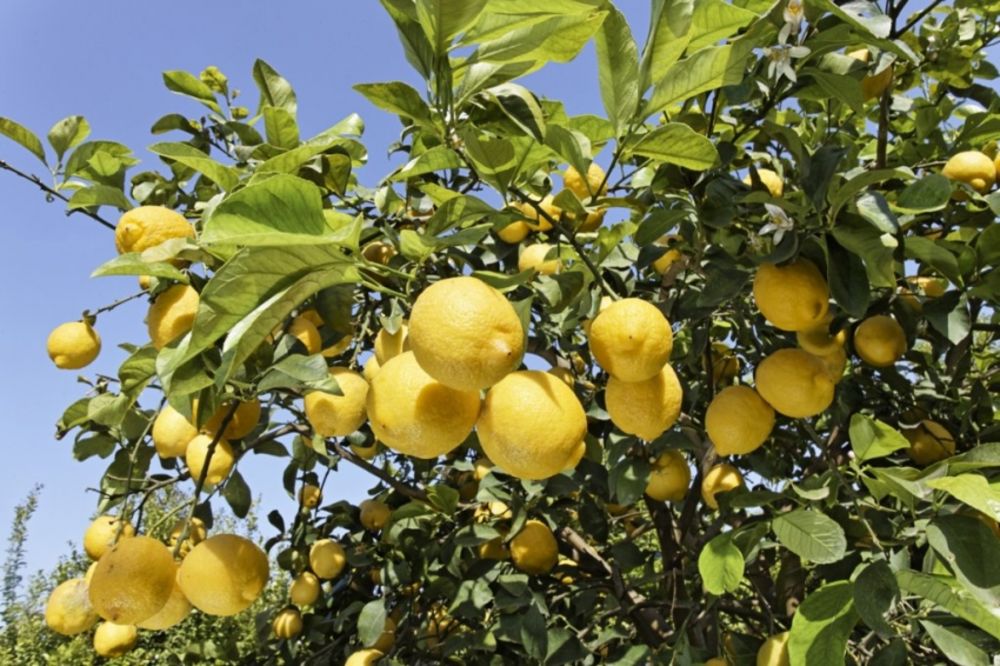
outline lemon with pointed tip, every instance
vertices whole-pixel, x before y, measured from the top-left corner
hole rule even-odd
[[[405,321],[398,326],[395,332],[390,332],[387,328],[380,329],[375,339],[373,347],[374,355],[377,360],[378,364],[383,365],[389,360],[410,349],[409,328]]]
[[[590,327],[588,338],[591,351],[598,364],[613,377],[625,382],[637,382],[649,379],[661,372],[669,359],[673,346],[673,336],[670,324],[660,310],[652,304],[637,298],[627,298],[613,303],[595,317]]]
[[[772,408],[754,389],[744,386],[729,386],[715,396],[707,409],[705,419],[706,431],[718,454],[723,456],[748,454],[759,448],[769,437],[775,422],[775,414]]]
[[[365,363],[362,370],[363,377],[370,383],[372,382],[375,376],[381,368],[381,364],[373,353]]]
[[[328,538],[319,540],[313,543],[310,549],[309,556],[310,567],[318,578],[327,580],[339,577],[346,564],[346,554],[342,546],[334,540]]]
[[[362,375],[343,366],[336,366],[329,369],[329,374],[337,383],[340,389],[341,395],[336,395],[322,391],[311,391],[306,394],[304,400],[306,418],[315,432],[324,437],[344,437],[358,430],[366,419],[366,403],[369,391],[369,383]]]
[[[654,500],[662,501],[681,502],[687,494],[691,479],[690,469],[686,458],[683,453],[675,450],[667,450],[662,453],[652,465],[645,490],[645,494]]]
[[[348,658],[343,666],[373,666],[385,655],[381,652],[374,649],[364,649],[353,652]]]
[[[704,503],[710,508],[716,511],[719,507],[717,495],[731,491],[743,485],[743,477],[737,468],[725,463],[714,465],[703,478],[701,492]]]
[[[299,494],[299,502],[302,507],[308,509],[312,509],[318,506],[322,501],[322,492],[320,488],[314,484],[306,483],[301,488]]]
[[[74,578],[65,581],[58,585],[51,593],[46,604],[44,614],[46,625],[54,631],[62,635],[71,636],[87,631],[97,623],[98,616],[89,599],[87,581],[83,578]]]
[[[184,594],[195,608],[210,615],[223,616],[232,616],[248,608],[261,594],[269,578],[269,565],[267,556],[261,548],[246,538],[232,534],[218,534],[207,539],[194,547],[182,563],[178,575],[178,582]]]
[[[180,623],[189,615],[192,608],[190,603],[177,582],[177,565],[175,564],[174,584],[166,604],[154,615],[136,624],[138,628],[158,631],[170,628]]]
[[[250,434],[256,427],[260,420],[262,412],[260,401],[254,398],[250,400],[239,402],[223,433],[223,437],[228,440],[243,438]],[[232,408],[232,401],[227,401],[222,404],[203,425],[202,429],[212,434],[216,433]]]
[[[313,605],[319,597],[321,590],[320,582],[317,576],[313,573],[306,571],[298,575],[292,582],[289,589],[289,600],[295,605],[301,607]]]
[[[59,369],[80,369],[87,366],[95,360],[101,351],[101,338],[89,323],[82,321],[75,321],[62,324],[53,329],[47,340],[47,352],[50,358]]]
[[[561,261],[558,256],[551,259],[545,259],[553,248],[550,244],[544,243],[536,243],[527,246],[522,249],[518,262],[518,270],[522,272],[531,270],[542,275],[551,275],[559,272],[561,267]]]
[[[563,174],[564,186],[575,194],[579,200],[586,202],[592,196],[595,198],[604,196],[607,191],[606,174],[602,167],[594,162],[590,162],[585,178],[575,167],[569,166]]]
[[[801,258],[783,266],[765,262],[758,268],[753,285],[753,295],[758,308],[765,318],[777,328],[788,331],[808,330],[821,325],[829,310],[829,289],[826,281],[814,263]]]
[[[795,348],[787,348],[776,351],[761,362],[756,371],[756,388],[761,397],[779,413],[794,418],[807,418],[820,414],[832,404],[834,396],[834,382],[825,364],[817,357],[803,350]]]
[[[93,639],[93,646],[96,653],[100,656],[108,658],[118,657],[126,654],[134,648],[138,639],[138,632],[136,626],[129,624],[119,624],[111,622],[102,622],[96,629]]]
[[[997,179],[997,167],[993,160],[982,152],[973,150],[961,152],[950,158],[946,163],[942,173],[949,179],[967,184],[982,195],[988,192],[993,186]]]
[[[124,212],[115,228],[115,242],[117,251],[121,254],[132,252],[141,252],[174,238],[195,238],[195,228],[178,212],[162,206],[141,206]]]
[[[133,536],[135,531],[131,524],[126,521],[122,523],[121,519],[110,515],[104,515],[97,518],[90,524],[85,532],[83,539],[84,550],[92,560],[99,560],[104,554],[120,538],[125,538]]]
[[[185,417],[168,403],[157,415],[152,428],[152,438],[157,454],[163,459],[181,457],[185,455],[189,443],[198,433],[198,429]]]
[[[360,512],[360,521],[363,527],[370,531],[377,531],[383,528],[388,522],[391,515],[391,508],[383,502],[371,499],[368,499],[361,502],[359,506]]]
[[[516,567],[526,573],[533,575],[540,575],[548,573],[556,564],[558,553],[558,546],[555,538],[551,530],[545,523],[538,520],[533,519],[525,522],[521,530],[511,541],[509,545],[511,559]]]
[[[762,168],[756,170],[760,183],[770,194],[774,198],[782,198],[784,191],[784,181],[779,174],[770,169]],[[746,185],[753,186],[752,176],[748,174],[743,180]]]
[[[787,646],[790,634],[789,632],[782,632],[766,639],[759,649],[756,658],[756,666],[789,666],[790,660]]]
[[[933,420],[925,419],[918,424],[916,428],[903,429],[903,434],[910,443],[910,447],[906,451],[909,457],[920,466],[926,466],[953,456],[956,450],[956,441],[954,436],[941,424]]]
[[[303,622],[301,614],[296,608],[285,608],[276,615],[272,622],[272,630],[275,636],[279,639],[286,640],[291,639],[300,634],[303,628]]]
[[[680,415],[683,392],[679,379],[671,366],[667,363],[659,373],[646,380],[634,382],[622,381],[613,376],[608,380],[605,395],[606,408],[613,423],[624,433],[637,436],[647,441],[652,441],[656,439],[675,424]]]
[[[187,465],[192,479],[197,483],[201,476],[207,460],[208,465],[204,483],[210,486],[216,485],[228,476],[235,464],[236,456],[231,444],[226,439],[218,439],[213,450],[211,446],[214,437],[204,433],[200,433],[189,442],[185,455],[185,461]],[[207,457],[212,449],[211,458]]]
[[[877,315],[867,318],[859,324],[854,333],[853,339],[855,351],[867,364],[880,368],[887,367],[896,363],[907,351],[908,345],[905,333],[899,323],[892,317],[885,315]]]
[[[178,284],[170,287],[156,297],[147,314],[147,330],[154,347],[159,350],[186,334],[192,329],[199,306],[200,297],[197,291],[188,285]]]
[[[161,610],[168,601],[174,588],[177,568],[171,553],[163,543],[146,536],[135,536],[121,539],[101,557],[94,571],[89,587],[90,601],[98,615],[106,620],[123,624],[136,624],[152,617]]]

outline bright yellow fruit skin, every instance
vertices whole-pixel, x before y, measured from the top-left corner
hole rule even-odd
[[[899,323],[891,317],[884,315],[876,315],[866,319],[859,324],[854,333],[853,339],[855,350],[862,359],[870,365],[881,368],[893,365],[904,355],[908,348],[905,333]]]
[[[240,401],[222,436],[227,440],[240,439],[250,434],[259,423],[262,411],[260,402],[257,398],[247,401]],[[226,402],[221,405],[202,427],[202,429],[212,434],[217,432],[232,406],[232,402]]]
[[[993,160],[980,151],[965,151],[955,155],[948,160],[942,172],[949,179],[967,184],[981,194],[987,193],[993,186],[997,179],[997,167]]]
[[[207,614],[219,616],[232,616],[248,608],[261,595],[269,576],[269,565],[267,555],[253,542],[241,536],[230,534],[221,534],[210,537],[194,547],[181,564],[177,582],[192,605]]]
[[[722,657],[714,657],[707,660],[704,664],[704,666],[728,666],[728,663],[726,659]]]
[[[48,599],[44,613],[47,626],[54,631],[62,635],[70,636],[85,632],[94,626],[98,620],[98,616],[89,599],[87,581],[82,578],[74,578],[63,582],[54,589]]]
[[[171,553],[161,542],[146,536],[136,536],[123,539],[109,549],[98,562],[89,585],[89,597],[94,609],[103,619],[122,624],[136,624],[152,617],[162,609],[169,600],[175,584],[177,568]]]
[[[373,666],[384,656],[382,652],[374,649],[362,649],[351,654],[346,661],[344,666]]]
[[[647,441],[653,441],[675,424],[680,414],[683,392],[679,379],[671,366],[667,363],[658,374],[649,379],[636,382],[624,382],[612,376],[607,383],[605,397],[607,410],[613,423],[624,433],[637,436]]]
[[[381,364],[373,353],[368,359],[363,366],[362,375],[370,383],[372,382],[375,376],[381,368]]]
[[[552,224],[542,216],[538,212],[533,205],[527,202],[515,202],[510,204],[510,206],[521,213],[525,217],[522,221],[530,231],[547,231],[552,229]],[[539,206],[554,219],[558,221],[560,216],[560,210],[552,204],[553,198],[550,194],[541,200]]]
[[[557,258],[546,260],[545,258],[552,248],[551,244],[541,243],[537,243],[526,246],[522,250],[518,262],[518,269],[520,272],[531,270],[543,275],[549,275],[560,272],[561,264],[561,260]]]
[[[99,656],[108,658],[122,656],[134,648],[138,639],[138,631],[134,625],[109,622],[103,622],[97,627],[93,639],[93,644],[95,651]]]
[[[758,169],[757,172],[761,184],[770,194],[774,198],[782,198],[784,191],[784,181],[776,172],[770,169]],[[751,186],[753,182],[751,176],[748,174],[743,181],[746,185]]]
[[[676,249],[669,249],[652,263],[653,270],[660,275],[664,274],[669,270],[672,265],[683,257],[682,253]]]
[[[346,564],[346,555],[342,546],[337,542],[330,539],[322,539],[317,541],[311,546],[309,556],[310,567],[318,578],[326,580],[336,578],[343,570]]]
[[[195,228],[179,213],[163,206],[141,206],[123,213],[115,229],[115,238],[116,248],[119,254],[131,252],[141,252],[173,238],[195,238]]]
[[[198,434],[198,430],[183,415],[168,404],[160,411],[155,420],[152,429],[152,438],[158,455],[162,458],[175,458],[184,456],[190,441]]]
[[[914,462],[921,466],[926,466],[953,456],[956,450],[956,441],[954,437],[944,426],[932,420],[923,420],[916,428],[904,429],[903,433],[912,446],[906,452]]]
[[[470,277],[456,277],[442,280],[425,289],[417,298],[412,310],[409,335],[411,349],[418,363],[432,377],[446,386],[465,391],[475,391],[491,386],[520,365],[524,352],[524,331],[517,313],[503,294],[480,280]]]
[[[822,324],[829,310],[829,294],[828,285],[816,266],[806,259],[799,259],[785,266],[767,263],[763,264],[758,268],[753,285],[753,294],[759,310],[770,323],[780,329],[793,332],[812,329]]]
[[[652,466],[645,491],[646,496],[658,501],[681,502],[687,494],[691,481],[691,473],[685,455],[679,451],[673,450],[667,450],[660,455]]]
[[[101,349],[101,341],[100,337],[90,324],[82,321],[63,323],[53,329],[47,340],[47,353],[57,368],[74,370],[85,367],[95,360]]]
[[[845,349],[841,348],[829,354],[817,356],[823,364],[828,374],[835,385],[840,383],[844,376],[844,372],[847,365],[847,354]]]
[[[831,335],[829,323],[832,318],[829,314],[823,323],[815,328],[796,332],[797,344],[804,350],[815,355],[820,356],[831,354],[844,347],[848,336],[848,328],[843,328]]]
[[[406,352],[389,360],[380,370],[373,381],[367,397],[367,413],[375,436],[387,446],[403,454],[425,459],[435,458],[451,451],[467,438],[475,424],[480,410],[480,399],[478,391],[465,391],[451,388],[435,380],[418,364],[413,352]]]
[[[149,309],[147,317],[147,326],[149,335],[156,349],[161,349],[191,330],[199,306],[200,298],[198,292],[188,285],[174,285],[158,295]]]
[[[308,317],[301,315],[292,320],[287,330],[287,334],[297,339],[310,355],[320,353],[322,349],[322,338],[316,324]]]
[[[373,644],[367,647],[378,651],[382,653],[388,653],[392,648],[395,642],[396,621],[391,617],[386,617],[383,630]]]
[[[820,414],[832,404],[834,396],[834,382],[825,364],[817,357],[803,350],[795,348],[787,348],[776,351],[761,362],[756,371],[756,390],[779,413],[794,418],[807,418]]]
[[[607,191],[606,176],[605,171],[597,163],[591,162],[588,168],[586,179],[581,175],[577,169],[571,166],[563,173],[564,186],[575,194],[583,203],[590,199],[592,195],[596,198],[605,195]]]
[[[297,609],[291,608],[286,608],[279,612],[274,619],[272,623],[272,630],[277,638],[285,640],[293,638],[299,634],[303,628],[303,621],[300,613]]]
[[[310,572],[303,572],[294,579],[289,589],[289,596],[291,603],[299,607],[310,606],[314,604],[319,597],[321,590],[320,582],[316,575]]]
[[[731,491],[743,485],[743,478],[739,470],[728,464],[723,463],[713,466],[703,479],[701,491],[703,501],[710,509],[717,510],[719,506],[717,498],[718,494]]]
[[[529,234],[531,230],[527,223],[523,221],[516,221],[497,231],[497,234],[500,239],[509,244],[516,244],[524,240]]]
[[[178,552],[179,556],[183,558],[188,554],[193,547],[207,538],[207,529],[205,524],[201,519],[192,516],[190,519],[190,526]],[[187,519],[181,519],[175,522],[171,529],[168,540],[168,546],[172,549],[176,546],[178,541],[184,533],[187,523]]]
[[[320,391],[312,391],[306,394],[304,401],[306,417],[315,432],[324,437],[344,437],[358,430],[366,419],[366,403],[369,391],[369,384],[362,375],[345,367],[338,366],[330,368],[329,373],[340,387],[342,395],[336,395]]]
[[[628,298],[613,303],[594,318],[589,331],[589,345],[594,358],[604,370],[621,381],[636,382],[651,378],[661,371],[669,359],[673,346],[673,336],[670,324],[659,309],[655,306],[637,298]]]
[[[510,555],[509,552],[503,542],[501,537],[497,537],[481,543],[477,547],[477,552],[480,559],[497,560],[497,561],[509,559]]]
[[[582,223],[581,222],[577,230],[580,232],[591,232],[596,230],[602,225],[608,209],[600,208],[599,209],[588,212]]]
[[[390,333],[385,329],[380,329],[375,339],[373,347],[374,355],[380,367],[389,360],[410,349],[410,343],[407,323],[402,323],[395,333]]]
[[[711,352],[713,381],[716,387],[730,384],[740,371],[741,363],[739,358],[736,354],[734,349],[721,342],[713,342]]]
[[[150,630],[166,630],[182,622],[191,611],[192,607],[177,582],[177,572],[178,568],[175,564],[174,584],[169,598],[165,605],[157,613],[143,621],[136,624],[138,628]]]
[[[718,454],[723,456],[748,454],[757,449],[768,439],[775,423],[775,413],[771,406],[753,389],[745,386],[730,386],[718,393],[710,404],[706,412],[705,422],[707,434],[713,443]]]
[[[548,573],[556,564],[558,555],[558,545],[552,532],[546,524],[538,520],[527,520],[522,529],[511,541],[509,545],[511,558],[515,566],[526,573],[533,575],[540,575]]]
[[[93,521],[84,534],[83,545],[86,553],[93,560],[99,560],[111,547],[119,536],[119,530],[121,539],[133,536],[135,532],[134,528],[127,522],[122,526],[119,518],[104,514]]]
[[[307,509],[311,509],[317,507],[322,501],[322,492],[318,486],[311,484],[304,484],[301,488],[299,494],[299,502],[301,506]]]
[[[388,522],[391,515],[391,510],[389,506],[382,501],[368,499],[361,502],[359,506],[360,510],[360,521],[363,527],[370,531],[376,531],[382,529]]]
[[[235,464],[235,453],[230,443],[224,439],[220,439],[216,444],[210,461],[205,479],[205,483],[211,486],[217,484],[227,477]],[[196,483],[201,477],[213,436],[201,433],[189,442],[185,456],[185,461],[189,469],[192,480]]]
[[[521,479],[538,480],[548,478],[577,463],[585,446],[583,441],[587,428],[585,412],[574,392],[563,382],[549,373],[538,371],[520,371],[509,374],[487,393],[477,428],[482,449],[492,462],[503,471]]]
[[[760,648],[757,655],[756,662],[756,666],[789,666],[790,663],[787,644],[789,637],[789,632],[782,632],[766,639]]]

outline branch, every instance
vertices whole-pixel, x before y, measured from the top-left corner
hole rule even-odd
[[[428,498],[424,491],[405,484],[367,461],[362,459],[333,439],[329,440],[340,457],[375,476],[389,485],[398,492],[414,500],[423,502],[427,502]]]
[[[933,0],[929,5],[919,12],[912,16],[908,22],[903,27],[893,31],[889,39],[895,39],[907,32],[915,26],[935,9],[944,2],[941,0]]]
[[[49,196],[55,197],[67,203],[70,201],[66,196],[42,182],[40,178],[36,175],[25,173],[3,160],[0,160],[0,169],[8,171],[36,185]],[[115,231],[115,225],[109,222],[96,213],[83,208],[79,208],[66,211],[68,215],[77,212],[84,214],[111,230]]]

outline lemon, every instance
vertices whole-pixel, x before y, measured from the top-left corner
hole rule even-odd
[[[580,224],[577,229],[578,232],[591,232],[597,230],[602,224],[606,215],[607,209],[603,208],[599,208],[599,209],[588,212],[586,216]]]
[[[230,443],[224,439],[219,439],[216,444],[207,468],[205,483],[210,486],[214,486],[227,477],[235,464],[235,453]],[[185,461],[189,469],[193,481],[197,483],[201,477],[202,471],[208,458],[208,453],[213,436],[202,433],[195,437],[189,442],[185,456]]]
[[[303,628],[303,621],[300,612],[294,608],[286,608],[279,612],[275,617],[272,623],[272,629],[274,634],[277,638],[285,640],[293,638],[299,634]]]
[[[306,417],[310,425],[316,433],[324,437],[344,437],[358,430],[366,419],[366,402],[369,390],[369,384],[362,375],[342,366],[329,368],[329,374],[339,385],[342,395],[336,395],[320,391],[311,391],[305,395],[304,401]]]
[[[568,368],[559,366],[555,366],[548,369],[547,372],[558,378],[571,388],[575,387],[575,377],[572,371]]]
[[[396,255],[396,251],[393,245],[382,241],[374,241],[362,247],[362,255],[369,261],[384,265],[388,265],[389,261]]]
[[[299,502],[301,506],[307,509],[311,509],[317,507],[322,501],[322,490],[316,485],[307,483],[302,486],[299,493]]]
[[[542,231],[547,231],[553,229],[553,224],[544,216],[546,215],[556,222],[560,222],[563,210],[554,204],[554,197],[551,195],[547,195],[540,201],[539,206],[545,215],[539,214],[537,218],[537,225],[532,227],[533,230]]]
[[[779,413],[794,418],[807,418],[821,413],[829,407],[834,397],[834,382],[825,364],[819,358],[800,349],[789,348],[776,351],[761,362],[756,371],[756,391]]]
[[[387,446],[401,453],[419,458],[430,459],[448,453],[464,441],[472,431],[480,411],[480,399],[478,391],[463,391],[448,387],[431,377],[418,363],[413,352],[406,352],[389,360],[380,370],[373,381],[367,397],[367,411],[373,434]]]
[[[374,443],[369,446],[365,446],[360,444],[350,444],[351,451],[361,459],[370,461],[377,455],[378,451],[377,443]]]
[[[759,448],[769,437],[775,422],[775,413],[769,404],[753,389],[745,386],[729,386],[716,395],[707,409],[705,419],[706,431],[718,454],[722,456],[747,454]]]
[[[956,441],[954,437],[946,428],[936,421],[925,419],[916,428],[904,429],[903,434],[912,446],[906,452],[912,460],[919,465],[925,466],[953,456],[956,450]]]
[[[188,285],[174,285],[157,296],[149,309],[147,316],[147,326],[149,335],[156,349],[161,349],[191,330],[199,307],[200,298],[198,292]]]
[[[194,546],[203,541],[207,538],[207,529],[205,523],[199,518],[192,516],[190,519],[190,526],[187,531],[187,535],[182,543],[178,552],[181,557],[186,556]],[[184,533],[189,521],[185,519],[181,519],[176,522],[171,529],[168,539],[168,543],[171,548],[176,547],[178,541]]]
[[[168,404],[158,413],[152,428],[152,439],[158,455],[162,458],[169,458],[184,457],[189,442],[198,434],[198,430],[179,412]]]
[[[257,398],[247,401],[240,401],[223,434],[224,439],[240,439],[250,434],[256,427],[260,420],[262,412],[261,405]],[[220,428],[223,420],[232,408],[232,402],[228,401],[222,404],[204,424],[203,429],[214,435]]]
[[[756,659],[756,666],[789,666],[790,663],[787,644],[789,639],[789,632],[783,632],[767,638],[758,651]]]
[[[847,339],[847,329],[843,328],[835,333],[831,333],[829,326],[832,317],[828,314],[823,323],[816,327],[796,332],[797,344],[804,350],[818,356],[828,355],[844,347]]]
[[[510,555],[501,537],[497,537],[481,543],[477,546],[477,552],[480,559],[493,560],[499,561],[508,559]]]
[[[874,74],[866,75],[861,82],[862,94],[865,101],[881,98],[892,83],[893,79],[894,68],[891,65]]]
[[[383,528],[388,522],[391,515],[391,510],[389,506],[382,501],[368,499],[361,502],[359,506],[360,510],[360,521],[363,527],[370,531],[377,531]]]
[[[473,474],[475,479],[478,481],[482,481],[485,477],[493,471],[494,465],[487,457],[479,457],[474,462]]]
[[[473,519],[475,523],[485,523],[497,520],[509,520],[514,516],[511,509],[504,501],[492,501],[486,502],[478,506],[474,512]]]
[[[102,622],[96,629],[93,639],[93,645],[96,653],[100,656],[110,658],[124,655],[134,648],[138,639],[138,631],[134,625],[126,624],[118,624],[111,622]]]
[[[774,198],[782,198],[784,191],[784,182],[780,175],[770,169],[762,168],[756,170],[761,184],[770,194]],[[742,181],[747,185],[752,187],[753,181],[751,175],[748,174]]]
[[[342,546],[331,539],[322,539],[313,543],[310,549],[309,556],[310,567],[317,577],[321,579],[333,579],[340,575],[346,564],[346,555]]]
[[[150,630],[164,630],[172,627],[180,623],[188,616],[192,607],[177,582],[177,567],[175,563],[174,583],[169,597],[165,605],[155,614],[149,618],[136,624],[138,628]]]
[[[845,369],[847,365],[847,354],[845,349],[841,348],[829,354],[817,356],[823,364],[828,374],[834,383],[838,385],[843,378]]]
[[[753,285],[753,294],[758,308],[765,318],[777,328],[788,331],[809,330],[821,325],[828,312],[829,304],[829,291],[826,281],[813,263],[805,259],[799,259],[784,266],[768,263],[763,264],[758,268]]]
[[[550,528],[543,522],[533,519],[525,522],[524,526],[512,540],[509,545],[511,558],[515,566],[523,572],[533,575],[540,575],[548,573],[556,564],[558,553],[558,546],[555,538]]]
[[[178,575],[178,582],[183,592],[194,607],[207,614],[221,616],[235,615],[249,607],[261,595],[269,576],[269,566],[267,554],[251,541],[235,534],[220,534],[211,537],[194,547],[182,563]]]
[[[49,628],[58,633],[67,636],[75,635],[89,630],[98,620],[98,616],[91,604],[88,594],[88,586],[86,580],[82,578],[74,578],[63,582],[53,590],[47,601],[44,613],[46,623]]]
[[[948,160],[942,172],[949,179],[967,184],[979,193],[984,194],[990,190],[996,181],[997,177],[997,168],[993,160],[983,153],[978,151],[965,151],[955,155]]]
[[[116,541],[119,537],[123,539],[134,535],[135,531],[131,524],[126,521],[123,525],[121,519],[108,515],[97,517],[90,525],[85,532],[83,539],[84,550],[92,560],[99,560]]]
[[[418,363],[432,377],[446,386],[461,390],[471,391],[489,387],[519,366],[524,353],[524,331],[519,318],[512,305],[498,290],[473,277],[456,277],[442,280],[425,289],[417,298],[412,310],[409,337],[411,348]]]
[[[123,213],[115,229],[115,240],[116,248],[120,254],[131,252],[141,252],[174,238],[195,238],[195,229],[181,214],[162,206],[141,206]]]
[[[497,231],[497,234],[500,239],[509,244],[517,244],[524,240],[529,234],[531,230],[527,223],[523,221],[516,221],[508,225]]]
[[[997,175],[998,178],[1000,178],[1000,153],[998,153],[996,157],[994,162]]]
[[[652,466],[644,493],[654,500],[663,501],[680,502],[686,496],[691,479],[691,475],[687,460],[683,453],[675,450],[667,450],[658,457]]]
[[[389,360],[410,349],[410,341],[408,335],[408,325],[404,322],[400,326],[395,333],[391,333],[386,329],[380,329],[375,339],[373,348],[375,357],[379,366],[383,365]]]
[[[373,353],[364,364],[362,373],[365,379],[370,383],[372,382],[375,376],[381,368],[381,364]]]
[[[637,436],[647,441],[653,441],[675,424],[680,414],[683,392],[678,377],[671,366],[667,363],[660,372],[649,379],[636,382],[628,382],[622,381],[613,376],[607,382],[605,400],[608,413],[613,423],[624,433]]]
[[[306,350],[309,355],[320,353],[322,349],[322,339],[316,324],[310,318],[300,315],[292,320],[287,330],[287,334],[295,338]]]
[[[586,178],[583,177],[575,167],[569,166],[563,174],[564,186],[571,191],[582,201],[586,201],[592,197],[602,197],[607,193],[606,175],[604,169],[592,161],[588,167]]]
[[[730,384],[733,380],[740,372],[741,362],[734,349],[721,342],[714,342],[711,348],[712,369],[713,383],[717,386]]]
[[[329,346],[321,350],[321,354],[326,358],[334,358],[341,355],[350,347],[354,340],[353,335],[349,334],[345,334],[338,340]]]
[[[890,366],[897,362],[909,348],[904,331],[897,321],[888,315],[876,315],[866,319],[859,324],[854,333],[854,347],[859,356],[870,365],[881,368]]]
[[[313,605],[319,597],[321,589],[319,580],[315,574],[307,571],[300,574],[294,579],[289,588],[289,598],[292,603],[300,607]]]
[[[597,315],[591,324],[588,338],[591,351],[598,364],[613,377],[626,382],[636,382],[649,379],[660,373],[669,359],[673,345],[673,336],[670,324],[657,307],[637,298],[628,298],[613,303]]]
[[[59,369],[80,369],[90,364],[99,355],[101,348],[101,338],[89,323],[82,321],[63,323],[53,329],[47,340],[47,351],[50,358]]]
[[[675,263],[683,258],[682,253],[676,249],[668,249],[651,264],[655,272],[661,275],[665,274]]]
[[[925,276],[912,276],[907,278],[907,282],[919,288],[927,298],[937,298],[943,295],[948,289],[949,283],[947,279]]]
[[[501,470],[518,478],[534,480],[545,479],[577,463],[585,447],[583,440],[587,430],[587,423],[584,411],[574,392],[560,380],[549,373],[538,371],[520,371],[509,374],[487,393],[477,427],[479,438],[483,451]]]
[[[163,608],[170,598],[174,588],[177,568],[170,552],[164,544],[147,536],[135,536],[122,539],[108,550],[100,559],[94,571],[89,587],[90,601],[96,611],[103,619],[122,624],[135,624],[151,618]]]
[[[731,491],[743,485],[743,478],[739,470],[731,465],[723,463],[712,467],[703,478],[701,492],[704,503],[713,510],[717,510],[719,506],[717,498],[718,494]]]
[[[559,272],[561,267],[561,261],[557,255],[554,259],[545,260],[553,246],[545,243],[537,243],[526,246],[522,250],[518,262],[518,270],[522,272],[531,270],[543,275],[550,275]]]
[[[384,656],[382,652],[374,649],[364,649],[353,652],[348,658],[343,666],[373,666]]]
[[[728,661],[723,657],[713,657],[704,662],[704,666],[728,666]]]
[[[552,224],[546,219],[540,216],[538,210],[531,204],[527,202],[515,202],[510,204],[510,206],[521,213],[525,218],[521,221],[527,226],[530,231],[547,231],[552,229]],[[553,198],[547,195],[539,204],[540,209],[541,208],[552,217],[558,221],[561,211],[552,204]]]
[[[376,640],[370,645],[365,647],[376,650],[383,653],[388,653],[392,648],[395,642],[396,621],[391,617],[386,617],[382,631]]]

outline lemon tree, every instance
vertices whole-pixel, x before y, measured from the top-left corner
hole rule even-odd
[[[261,614],[260,661],[267,663],[985,663],[1000,650],[1000,428],[996,427],[1000,318],[1000,76],[988,50],[1000,42],[997,2],[653,0],[644,41],[610,0],[382,0],[401,37],[402,50],[425,84],[363,83],[354,87],[375,106],[398,117],[404,129],[389,174],[370,174],[362,121],[356,114],[300,138],[294,87],[269,62],[251,68],[260,100],[245,107],[226,76],[212,68],[164,73],[170,89],[190,99],[156,124],[158,169],[137,171],[130,148],[88,139],[89,127],[80,119],[61,122],[49,135],[54,163],[34,132],[1,118],[0,131],[50,166],[52,186],[11,165],[0,165],[117,233],[96,276],[116,276],[126,293],[139,279],[149,338],[125,342],[130,354],[114,382],[98,377],[57,423],[77,457],[105,459],[91,582],[63,587],[50,608],[53,631],[90,632],[103,655],[125,651],[146,632],[238,612],[253,605],[271,575],[288,575],[286,600]],[[275,456],[275,478],[301,500],[294,516],[268,516],[271,531],[263,544],[212,529],[212,506],[247,515],[252,490],[240,471],[246,456]],[[530,71],[559,65],[593,44],[604,115],[577,115],[524,85]],[[55,331],[48,347],[56,366],[82,371],[100,351],[101,315],[118,303],[90,310]],[[194,498],[177,508],[175,531],[161,542],[144,503],[171,484],[186,484]],[[368,497],[333,501],[336,475],[349,464],[372,476]],[[157,572],[143,578],[121,553],[148,552]]]

